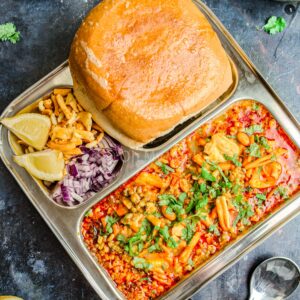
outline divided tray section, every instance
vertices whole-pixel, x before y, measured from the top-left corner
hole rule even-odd
[[[211,279],[228,268],[232,263],[237,261],[240,257],[251,249],[254,243],[256,244],[264,239],[271,232],[277,229],[285,223],[292,215],[295,216],[300,207],[299,191],[287,201],[282,203],[274,209],[270,215],[268,215],[245,231],[214,255],[213,255],[189,274],[181,280],[166,293],[162,295],[162,299],[183,299],[189,296],[198,289],[203,286]],[[114,192],[113,186],[104,193],[102,198],[95,198],[93,202],[86,206],[86,210],[84,210],[79,218],[77,225],[78,235],[78,242],[80,243],[85,255],[89,257],[90,261],[98,271],[106,282],[116,294],[117,297],[123,298],[123,295],[116,289],[116,285],[110,277],[106,270],[100,265],[95,256],[88,249],[84,241],[82,234],[82,226],[84,218],[94,206],[107,196]],[[252,99],[253,105],[256,103],[263,105],[271,114],[281,127],[285,123],[289,129],[286,133],[299,151],[300,145],[300,134],[294,123],[286,117],[284,112],[275,102],[263,101],[256,99]],[[226,111],[242,102],[250,99],[237,98],[229,101],[216,110],[208,117],[198,123],[194,130],[209,121],[223,115]],[[128,177],[119,182],[115,187],[118,188],[132,177]],[[148,162],[155,160],[158,156],[151,158]]]

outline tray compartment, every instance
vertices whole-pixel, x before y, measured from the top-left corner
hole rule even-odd
[[[198,290],[206,284],[206,275],[211,273],[210,269],[217,270],[219,274],[227,269],[220,268],[220,264],[223,264],[222,260],[224,256],[232,256],[235,260],[235,256],[240,250],[243,254],[249,251],[247,248],[243,249],[243,244],[246,243],[252,239],[252,235],[254,235],[263,228],[276,219],[277,222],[285,222],[285,218],[284,214],[280,212],[284,209],[288,211],[289,207],[296,205],[292,202],[298,200],[298,207],[299,205],[299,198],[300,192],[296,192],[288,201],[282,203],[272,210],[271,214],[267,214],[264,218],[254,225],[250,227],[231,242],[196,268],[189,274],[188,274],[169,290],[158,298],[165,299],[183,299],[191,296],[191,292],[183,296],[187,287],[194,290]],[[84,218],[87,212],[93,208],[93,206],[100,202],[104,198],[99,198],[94,204],[88,207],[86,211],[82,214],[78,223],[77,222],[80,243],[85,253],[89,256],[91,261],[102,275],[110,286],[116,291],[116,285],[107,272],[99,263],[97,259],[90,251],[84,241],[81,230]],[[240,103],[248,100],[262,105],[270,112],[265,102],[255,99],[236,99],[229,102],[221,109],[217,113],[210,117],[204,122],[200,122],[198,127],[223,115],[224,113]],[[300,146],[294,139],[294,144],[297,148],[296,152],[299,151]],[[124,296],[117,290],[120,299],[124,299]],[[273,117],[281,126],[281,122],[271,113]],[[105,197],[114,192],[112,189],[111,191],[107,192]],[[122,184],[126,182],[126,181],[119,184],[118,188]],[[241,254],[236,256],[240,258]],[[205,276],[202,278],[203,272]],[[232,264],[228,264],[229,267]]]
[[[92,196],[80,203],[76,204],[73,206],[69,206],[58,203],[51,197],[51,190],[40,180],[31,176],[21,167],[12,161],[12,167],[18,170],[19,174],[24,174],[24,176],[28,176],[24,172],[28,174],[34,182],[42,191],[47,199],[60,207],[68,209],[73,209],[79,207],[84,203],[89,201],[93,196],[99,197],[104,189],[108,187],[119,179],[120,174],[123,170],[124,165],[123,160],[120,160],[115,168],[117,173],[115,177],[108,185],[101,189],[96,193]],[[16,111],[12,110],[5,116],[8,117],[24,113],[37,112],[38,102],[45,98],[49,98],[54,88],[73,88],[69,85],[55,85],[52,89],[48,90],[45,94],[40,94],[38,99],[33,99],[29,95],[26,102],[27,105]],[[18,139],[15,135],[6,128],[4,126],[0,125],[2,129],[2,140],[8,140],[9,149],[6,150],[10,153],[6,155],[7,160],[11,160],[10,159],[9,155],[20,155],[25,153],[23,148],[17,143]],[[5,115],[3,113],[2,117]]]

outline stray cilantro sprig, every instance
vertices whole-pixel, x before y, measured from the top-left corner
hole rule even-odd
[[[256,125],[252,125],[244,129],[244,132],[248,134],[249,135],[251,135],[255,133],[262,133],[263,131],[263,129],[261,125],[254,124]]]
[[[174,172],[174,169],[170,167],[166,164],[163,163],[159,161],[158,160],[155,164],[160,167],[163,173],[167,175],[170,173],[168,172]]]
[[[286,27],[286,22],[284,18],[282,17],[271,16],[267,21],[267,23],[263,26],[263,30],[271,35],[273,35],[283,31]]]
[[[225,154],[224,153],[224,158],[229,161],[232,161],[234,165],[238,166],[236,167],[241,167],[242,165],[240,161],[239,162],[237,154],[235,154],[231,157]]]
[[[18,42],[20,39],[20,32],[16,30],[16,26],[12,23],[6,23],[0,25],[0,41],[8,41],[14,44]]]

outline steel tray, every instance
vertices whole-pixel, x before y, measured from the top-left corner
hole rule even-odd
[[[218,103],[211,110],[207,110],[204,114],[158,148],[147,151],[141,151],[131,150],[125,147],[125,162],[118,179],[84,203],[71,209],[57,205],[49,199],[32,177],[22,168],[16,165],[12,159],[13,152],[9,144],[8,130],[0,125],[0,155],[4,163],[32,203],[39,212],[79,268],[101,298],[109,300],[123,298],[106,272],[102,269],[83,244],[80,232],[80,224],[85,212],[93,205],[111,192],[152,161],[205,122],[215,117],[237,101],[244,99],[253,99],[262,103],[273,115],[298,147],[300,142],[300,126],[274,91],[263,78],[243,51],[209,8],[199,0],[195,0],[196,5],[206,16],[218,34],[228,54],[236,65],[239,75],[239,82],[236,90],[229,100]],[[167,293],[160,298],[164,299],[184,299],[190,296],[219,274],[224,271],[271,234],[298,214],[300,210],[300,198],[298,193],[262,222],[258,224],[214,256],[204,265],[196,270]],[[72,85],[72,81],[67,63],[65,62],[52,72],[27,90],[12,102],[3,112],[1,118],[13,115],[42,96],[50,92],[54,87]]]

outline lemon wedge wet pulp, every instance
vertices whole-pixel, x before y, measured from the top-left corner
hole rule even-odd
[[[54,150],[43,150],[45,151],[40,151],[22,155],[18,156],[14,156],[14,161],[19,165],[23,167],[33,176],[39,179],[48,181],[52,182],[53,181],[58,181],[63,178],[64,162],[63,156],[62,152]]]
[[[27,144],[33,147],[38,150],[42,150],[48,140],[50,127],[51,127],[51,123],[50,118],[44,115],[39,114],[35,113],[26,113],[18,115],[13,117],[1,119],[1,123],[5,126],[11,131],[19,138]]]

